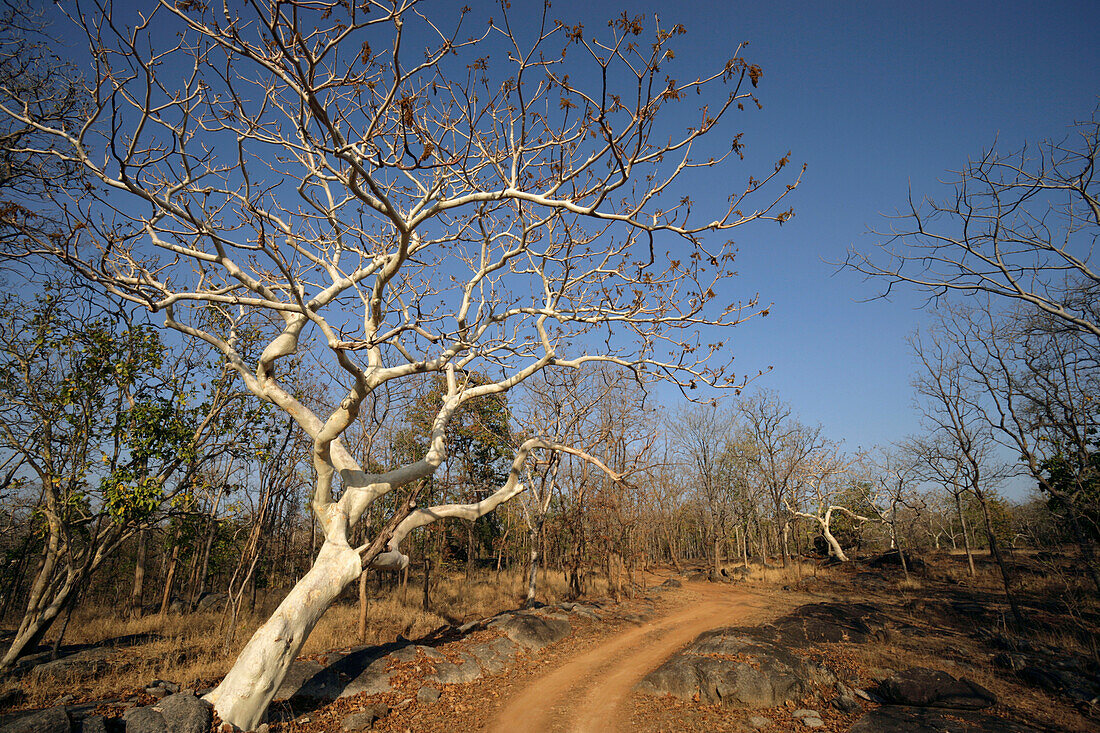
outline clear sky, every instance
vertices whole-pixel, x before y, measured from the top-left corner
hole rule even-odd
[[[676,72],[683,77],[718,68],[742,40],[750,42],[743,56],[764,69],[758,92],[764,108],[734,115],[726,131],[744,130],[747,161],[697,178],[696,206],[724,212],[725,197],[750,175],[765,176],[778,158],[791,150],[793,163],[809,165],[802,184],[791,200],[797,216],[785,225],[757,224],[733,233],[740,249],[738,290],[773,304],[769,317],[738,327],[727,340],[745,374],[774,366],[757,384],[774,390],[793,405],[805,423],[820,423],[849,449],[887,444],[919,429],[910,386],[914,365],[904,340],[927,316],[922,299],[908,292],[891,302],[858,302],[876,293],[875,285],[834,267],[851,245],[868,250],[877,240],[868,230],[889,226],[883,215],[904,207],[910,187],[916,197],[948,193],[940,181],[998,140],[1004,150],[1066,133],[1072,121],[1088,117],[1100,100],[1100,0],[1026,2],[1022,0],[904,1],[661,2],[653,0],[622,5],[590,0],[556,0],[550,16],[599,32],[626,7],[630,14],[659,15],[663,28],[681,22],[689,32],[677,51]],[[538,19],[541,2],[512,0],[513,28]],[[442,0],[422,6],[435,17],[453,17],[461,3]],[[147,5],[136,0],[120,0],[118,8],[132,11]],[[495,5],[484,0],[463,0],[480,11]]]
[[[682,70],[694,62],[708,68],[728,57],[739,41],[750,41],[743,55],[765,71],[758,90],[764,110],[736,117],[730,129],[744,129],[750,160],[734,173],[767,173],[775,160],[790,149],[793,163],[808,163],[807,173],[793,200],[797,216],[784,226],[756,225],[738,231],[740,288],[774,304],[768,317],[736,328],[726,345],[736,352],[742,373],[775,366],[756,383],[774,390],[793,405],[805,422],[823,424],[828,434],[850,449],[887,444],[919,429],[909,384],[915,368],[904,339],[928,316],[911,292],[891,302],[857,302],[876,293],[875,285],[829,264],[842,259],[849,245],[868,249],[878,240],[868,231],[889,226],[883,215],[905,206],[909,187],[915,196],[947,194],[941,181],[996,141],[1006,150],[1044,138],[1065,136],[1072,121],[1088,117],[1100,99],[1100,2],[929,2],[875,2],[650,2],[630,4],[630,13],[659,13],[662,25],[685,24],[688,42],[676,61]],[[620,5],[558,0],[551,13],[563,19],[585,18],[586,25],[619,12]],[[719,175],[700,188],[700,207],[708,190],[714,192],[713,206],[720,211],[727,189]]]

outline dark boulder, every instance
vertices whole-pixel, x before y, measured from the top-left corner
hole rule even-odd
[[[831,681],[831,675],[826,670],[812,665],[776,643],[752,638],[735,629],[721,629],[703,633],[684,649],[645,677],[637,686],[640,691],[651,694],[670,694],[686,700],[750,707],[773,707],[802,697],[809,692],[814,684]]]
[[[106,672],[110,666],[109,659],[118,653],[117,650],[107,647],[100,648],[90,648],[50,661],[34,666],[30,673],[31,678],[37,681],[43,681],[49,679],[82,680],[94,678]]]
[[[867,560],[867,564],[871,567],[877,568],[890,567],[902,567],[902,560],[904,556],[905,565],[909,570],[921,569],[925,569],[925,563],[922,559],[915,557],[909,552],[903,552],[895,549],[886,552]]]
[[[165,721],[169,733],[208,733],[211,725],[213,713],[212,706],[207,702],[191,694],[180,693],[167,696],[160,700],[155,706],[161,713]]]
[[[885,617],[875,605],[864,603],[821,602],[802,606],[768,624],[758,627],[756,633],[787,645],[799,647],[809,644],[846,642],[853,643],[863,643],[874,640],[887,640],[889,635]]]
[[[9,722],[0,728],[0,733],[69,733],[72,729],[72,723],[66,708],[58,706],[26,715]]]
[[[206,593],[200,597],[196,603],[196,611],[221,611],[230,598],[227,593]]]
[[[530,649],[541,649],[549,644],[559,640],[571,633],[572,628],[568,621],[558,618],[525,613],[517,613],[489,625],[499,628],[510,640]]]
[[[885,679],[879,686],[878,693],[887,703],[899,705],[975,710],[990,707],[996,703],[996,696],[985,688],[965,678],[956,678],[946,672],[917,667],[899,672]]]
[[[126,733],[168,733],[167,723],[161,713],[150,707],[135,707],[126,711],[123,716]]]
[[[350,714],[343,719],[341,730],[348,732],[367,730],[373,727],[374,723],[388,716],[392,709],[387,705],[383,703],[378,703],[369,707],[362,711]]]
[[[989,733],[995,731],[999,733],[1038,733],[1037,729],[977,712],[887,705],[867,712],[854,724],[848,733]]]

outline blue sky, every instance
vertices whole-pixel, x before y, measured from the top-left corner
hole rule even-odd
[[[867,250],[878,240],[868,230],[889,226],[882,216],[904,206],[910,186],[915,196],[947,194],[941,181],[996,141],[1007,150],[1044,138],[1064,136],[1073,120],[1087,118],[1100,100],[1100,2],[928,2],[885,2],[633,3],[631,13],[659,13],[663,27],[682,22],[689,32],[676,64],[709,68],[729,55],[739,40],[751,42],[743,56],[765,70],[758,92],[764,108],[735,118],[730,130],[743,129],[749,155],[744,166],[729,169],[736,174],[768,172],[773,161],[791,149],[793,163],[806,162],[808,170],[793,200],[797,216],[785,226],[757,225],[737,231],[739,288],[774,303],[769,317],[736,328],[728,342],[745,374],[770,365],[775,369],[757,381],[792,403],[805,422],[824,424],[827,433],[851,449],[889,443],[919,429],[910,382],[915,367],[904,339],[928,317],[921,298],[909,292],[889,302],[857,302],[876,293],[874,284],[833,267],[851,245]],[[617,5],[555,1],[551,14],[562,19],[586,18],[586,25],[617,12]],[[722,176],[701,180],[700,195],[714,191],[713,206],[720,208],[725,192]]]
[[[829,435],[852,449],[890,443],[919,429],[910,386],[914,365],[904,340],[927,316],[921,297],[906,292],[891,302],[859,302],[875,294],[875,285],[835,267],[850,246],[869,250],[877,240],[868,230],[889,226],[883,216],[905,205],[909,188],[916,197],[948,193],[940,181],[997,141],[1006,151],[1044,138],[1065,136],[1072,121],[1088,117],[1100,99],[1100,2],[883,2],[707,2],[633,2],[629,14],[659,15],[663,28],[681,22],[689,31],[678,47],[674,73],[684,78],[718,68],[742,40],[750,43],[742,55],[765,71],[758,92],[764,108],[736,114],[724,129],[729,133],[744,131],[747,161],[694,178],[697,207],[725,212],[725,197],[750,175],[765,176],[778,158],[791,151],[793,164],[808,164],[802,184],[791,200],[797,216],[785,225],[757,224],[733,233],[739,247],[737,292],[773,304],[767,317],[734,329],[725,343],[736,355],[740,374],[775,367],[756,384],[774,390],[793,405],[805,423],[821,423]],[[549,15],[600,34],[624,6],[590,1],[557,0]],[[514,0],[512,8],[513,28],[536,21],[542,3]],[[422,6],[434,17],[455,17],[459,4],[440,1]],[[495,6],[483,0],[464,0],[480,11]],[[141,2],[119,2],[128,10],[147,6]]]

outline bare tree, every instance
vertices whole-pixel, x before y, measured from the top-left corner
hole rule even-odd
[[[684,175],[737,158],[743,142],[727,131],[719,147],[710,142],[725,119],[754,101],[761,70],[734,54],[710,73],[675,80],[672,44],[685,30],[679,25],[651,27],[624,14],[601,41],[549,18],[515,29],[506,5],[471,36],[465,11],[451,32],[421,12],[419,2],[270,2],[239,8],[194,2],[160,2],[129,26],[107,0],[87,0],[71,10],[95,60],[87,84],[94,111],[81,126],[44,123],[16,99],[0,102],[0,112],[51,137],[56,160],[77,165],[95,183],[56,205],[84,225],[63,241],[39,239],[28,250],[60,259],[116,296],[164,314],[166,326],[218,349],[252,394],[283,409],[312,440],[316,480],[312,503],[324,540],[314,565],[247,645],[221,684],[208,696],[222,720],[248,730],[258,724],[281,679],[324,609],[369,563],[389,567],[409,562],[398,546],[411,529],[443,517],[477,518],[523,490],[519,478],[530,451],[569,449],[535,436],[518,448],[507,479],[495,493],[473,504],[401,509],[371,543],[351,547],[349,531],[377,499],[430,477],[445,459],[447,423],[465,402],[511,389],[541,371],[604,362],[691,386],[739,384],[718,346],[700,341],[706,328],[731,326],[755,313],[755,300],[725,302],[733,252],[724,231],[754,220],[786,221],[792,214],[780,205],[799,176],[754,206],[755,194],[779,177],[789,157],[731,194],[727,208],[700,220],[684,187]],[[340,440],[369,396],[388,382],[441,373],[446,390],[424,455],[383,473],[365,470]],[[328,384],[345,395],[331,411],[297,398],[280,380],[283,362],[315,344],[337,367]],[[279,331],[251,362],[238,350],[242,332],[273,322]],[[666,112],[690,104],[697,121],[685,129]]]
[[[808,488],[808,512],[792,504],[789,497],[784,498],[785,507],[793,515],[816,522],[828,546],[830,555],[840,562],[847,562],[848,558],[831,530],[832,521],[834,513],[843,513],[858,522],[867,522],[872,520],[839,503],[839,496],[843,490],[842,480],[847,473],[852,461],[841,453],[835,445],[824,446],[799,465],[797,481]]]
[[[795,418],[791,407],[772,393],[763,391],[743,398],[736,405],[745,429],[752,442],[761,477],[772,505],[773,515],[780,535],[779,541],[784,567],[790,560],[789,538],[792,514],[787,506],[799,503],[799,498],[794,495],[798,484],[798,476],[808,460],[824,446],[820,427],[805,426]]]
[[[727,511],[728,478],[722,470],[721,458],[731,437],[733,426],[731,415],[719,408],[717,402],[707,405],[692,404],[684,407],[668,424],[668,430],[682,463],[687,469],[686,473],[694,482],[702,504],[708,512],[708,530],[713,551],[711,557],[712,567],[716,573],[721,571],[721,555],[720,548]]]
[[[977,402],[983,396],[970,390],[965,375],[966,363],[934,334],[923,338],[918,334],[911,337],[911,345],[922,366],[922,370],[915,383],[922,402],[923,412],[932,432],[941,434],[959,459],[957,464],[959,475],[969,491],[979,502],[990,550],[1000,571],[1006,597],[1016,623],[1022,628],[1025,621],[1014,592],[1012,575],[1001,551],[990,512],[989,492],[1011,475],[1013,469],[999,464],[994,453],[994,442],[982,408]]]
[[[885,296],[898,284],[912,285],[935,299],[950,293],[972,294],[981,293],[1021,303],[1095,339],[1100,338],[1100,273],[1094,268],[1093,255],[1100,228],[1100,178],[1096,167],[1100,146],[1100,122],[1095,113],[1090,120],[1076,124],[1069,138],[1047,141],[1008,155],[992,149],[959,171],[954,194],[943,201],[909,202],[909,211],[874,255],[850,251],[846,265],[862,274],[886,281]]]
[[[940,331],[955,351],[973,391],[983,397],[974,405],[996,440],[1021,458],[1024,468],[1046,495],[1062,506],[1069,530],[1080,550],[1084,568],[1095,588],[1100,590],[1095,544],[1097,508],[1091,481],[1095,481],[1096,439],[1099,421],[1094,395],[1100,382],[1100,362],[1094,340],[1078,331],[1061,327],[1061,320],[1021,308],[999,313],[988,301],[965,308],[946,309],[941,314]]]

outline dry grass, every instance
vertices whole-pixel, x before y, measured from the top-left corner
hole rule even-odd
[[[64,694],[74,694],[79,701],[129,696],[155,679],[168,679],[186,687],[203,688],[224,675],[251,635],[282,599],[274,596],[259,604],[255,614],[243,614],[232,634],[228,618],[218,611],[124,620],[111,608],[84,608],[75,613],[65,637],[65,644],[97,644],[133,635],[148,635],[151,640],[120,649],[110,660],[110,671],[93,679],[53,679],[37,681],[28,676],[18,682],[26,697],[25,706],[45,705]],[[422,585],[411,577],[405,602],[400,588],[379,591],[371,585],[366,639],[358,639],[358,604],[352,600],[335,603],[316,625],[301,654],[309,655],[366,644],[392,642],[400,635],[415,640],[444,625],[490,616],[522,605],[527,581],[519,570],[499,573],[481,572],[468,581],[462,573],[441,574],[433,584],[432,609],[446,609],[446,615],[422,610]],[[568,590],[564,574],[549,570],[540,575],[538,599],[549,604],[565,599]],[[590,582],[590,594],[607,595],[607,581]],[[16,685],[8,680],[3,688]]]

